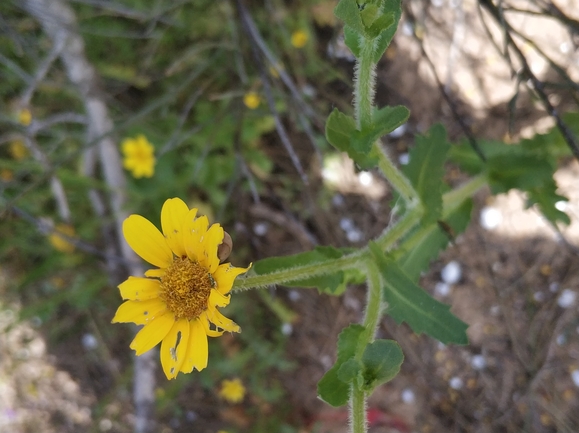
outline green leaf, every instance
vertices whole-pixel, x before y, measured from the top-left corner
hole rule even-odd
[[[386,257],[377,244],[370,242],[369,246],[372,257],[378,266],[382,275],[384,284],[384,300],[389,304],[387,312],[399,323],[405,322],[418,334],[425,333],[444,343],[467,344],[468,340],[466,333],[468,326],[450,312],[450,306],[437,301],[410,279],[402,270],[395,261]]]
[[[394,256],[398,264],[403,271],[413,282],[418,282],[421,272],[427,269],[431,261],[437,257],[440,251],[446,248],[451,239],[464,231],[470,222],[473,205],[472,199],[468,199],[443,221],[438,221],[430,223],[425,230],[421,225],[410,233],[403,241]]]
[[[370,26],[366,26],[365,33],[367,37],[371,39],[375,39],[390,28],[395,22],[395,17],[393,13],[383,14],[376,18]]]
[[[362,363],[353,357],[352,357],[341,365],[337,372],[337,375],[340,380],[345,383],[349,383],[353,381],[359,377],[364,378],[361,374],[363,369]]]
[[[400,0],[384,0],[382,10],[385,15],[392,13],[393,19],[393,23],[382,31],[378,37],[374,57],[374,63],[378,63],[393,38],[398,26],[401,16],[401,4]]]
[[[375,141],[381,137],[394,130],[401,125],[406,122],[410,114],[407,108],[403,106],[397,106],[393,107],[387,106],[375,111],[373,115],[372,125],[360,131],[355,130],[351,139],[351,146],[354,151],[366,155],[370,152]]]
[[[446,159],[446,155],[450,146],[446,137],[446,131],[442,125],[437,124],[432,126],[427,135],[416,137],[416,145],[410,152],[410,161],[407,165],[403,167],[403,171],[411,182],[421,200],[425,213],[421,222],[426,223],[435,221],[439,218],[442,211],[442,181],[444,174],[444,163]]]
[[[354,357],[359,343],[360,336],[365,329],[362,325],[353,324],[342,330],[338,338],[337,359],[334,365],[322,378],[318,384],[318,394],[320,398],[332,406],[337,407],[344,405],[348,402],[350,385],[346,382],[340,380],[338,373],[342,365]]]
[[[377,386],[382,384],[392,379],[399,373],[401,365],[404,359],[404,356],[400,347],[394,340],[384,340],[380,339],[368,344],[362,356],[363,372],[363,382],[362,389],[370,392]],[[346,366],[345,363],[342,368]]]
[[[360,58],[360,34],[348,26],[344,26],[344,41],[347,47],[351,50],[353,54],[356,58]]]
[[[314,250],[289,256],[279,257],[273,257],[261,260],[257,262],[253,265],[253,272],[258,275],[262,275],[271,273],[281,269],[314,264],[318,262],[323,262],[328,260],[341,258],[345,254],[350,253],[352,249],[339,249],[329,246],[318,246]],[[347,283],[351,281],[351,278],[356,278],[355,274],[345,274],[343,270],[332,273],[304,279],[300,279],[284,283],[285,286],[294,287],[316,287],[321,292],[333,295],[339,295],[344,292]]]
[[[552,178],[551,182],[547,182],[540,187],[534,188],[527,191],[527,206],[529,207],[536,203],[539,209],[546,218],[554,224],[560,222],[567,225],[571,223],[570,217],[564,212],[556,208],[556,203],[562,201],[568,201],[567,198],[556,193],[557,186]]]
[[[358,4],[355,0],[340,0],[338,4],[334,10],[334,14],[340,19],[348,26],[360,34],[364,33],[365,28],[361,17],[359,9]]]
[[[359,12],[361,18],[364,26],[366,28],[370,27],[376,20],[380,15],[380,11],[378,6],[374,4],[367,4],[362,11]]]
[[[326,125],[326,139],[337,149],[344,152],[362,168],[371,168],[377,164],[377,156],[372,152],[358,152],[351,144],[352,137],[358,133],[354,119],[350,116],[348,116],[336,109],[334,109],[328,118]]]

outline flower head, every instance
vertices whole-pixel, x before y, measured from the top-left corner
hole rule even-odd
[[[197,209],[190,209],[180,198],[172,198],[164,203],[161,213],[162,234],[150,221],[139,215],[131,215],[123,222],[123,231],[126,241],[141,258],[159,268],[146,271],[145,278],[132,276],[118,286],[125,301],[118,309],[112,322],[131,322],[144,326],[136,335],[130,346],[139,356],[161,343],[161,365],[168,379],[174,379],[179,372],[188,373],[195,368],[199,371],[208,366],[208,338],[222,335],[225,331],[240,332],[240,328],[236,323],[222,315],[218,309],[229,304],[231,288],[236,277],[249,269],[219,263],[218,248],[224,237],[224,230],[218,223],[209,226],[207,216],[196,217]]]
[[[67,237],[72,238],[76,234],[73,226],[65,223],[57,224],[54,230],[49,236],[49,241],[54,248],[58,251],[65,253],[71,253],[75,250],[75,245],[64,238]]]
[[[9,152],[12,157],[16,160],[19,161],[27,157],[28,155],[28,150],[23,141],[18,139],[11,142],[9,148]]]
[[[252,91],[248,92],[244,95],[243,101],[246,107],[250,109],[255,109],[260,105],[261,101],[260,95],[255,92]]]
[[[291,38],[291,42],[292,46],[299,49],[303,48],[306,44],[308,40],[308,34],[303,30],[297,30],[292,33]]]
[[[230,380],[226,379],[222,381],[220,390],[219,395],[225,400],[230,403],[238,403],[242,401],[245,395],[246,390],[243,384],[239,378],[234,378],[236,379]]]
[[[156,160],[154,156],[154,148],[144,135],[140,134],[135,138],[128,138],[124,140],[121,145],[124,156],[123,166],[132,173],[133,177],[137,178],[146,177],[152,177],[154,173],[154,168]]]
[[[26,126],[30,125],[30,124],[32,120],[32,115],[30,110],[26,108],[19,111],[17,116],[18,120],[18,121],[21,125]]]

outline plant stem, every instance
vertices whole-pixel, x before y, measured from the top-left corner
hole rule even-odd
[[[366,395],[365,391],[356,388],[355,384],[352,384],[351,389],[350,411],[350,415],[351,423],[350,429],[352,433],[367,433],[366,408]]]
[[[410,209],[393,225],[389,225],[375,241],[380,247],[384,251],[390,248],[393,244],[399,240],[415,226],[421,218],[422,214],[418,208]]]
[[[354,79],[354,95],[355,115],[358,131],[372,124],[373,106],[375,83],[375,64],[373,60],[373,56],[375,49],[375,40],[360,36],[360,57],[357,61]]]
[[[408,207],[418,206],[419,202],[418,195],[409,181],[399,169],[393,163],[383,148],[380,140],[377,140],[374,144],[374,150],[378,157],[378,166],[386,178],[404,199]]]

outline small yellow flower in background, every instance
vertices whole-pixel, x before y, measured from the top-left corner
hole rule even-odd
[[[261,101],[261,99],[258,93],[252,91],[248,92],[244,95],[243,101],[246,107],[250,109],[255,109],[260,105]]]
[[[221,264],[217,254],[224,237],[224,229],[218,224],[209,225],[207,216],[197,217],[197,209],[191,209],[179,198],[165,200],[161,213],[162,234],[150,221],[139,215],[131,215],[122,223],[125,240],[140,257],[158,268],[145,271],[145,277],[131,276],[118,287],[125,302],[118,308],[112,323],[129,322],[144,326],[137,334],[130,345],[138,357],[161,343],[160,357],[162,368],[168,379],[174,379],[179,372],[190,373],[194,368],[201,372],[208,364],[208,336],[215,337],[222,335],[225,331],[240,332],[240,326],[220,313],[217,307],[224,307],[230,303],[230,291],[236,277],[250,269],[234,267],[229,264]]]
[[[23,159],[28,156],[28,150],[23,141],[21,140],[15,140],[10,143],[9,150],[10,155],[16,160],[19,161]]]
[[[239,378],[234,379],[230,380],[224,379],[221,384],[221,389],[219,392],[219,396],[225,400],[230,403],[238,403],[242,401],[245,395],[246,390],[243,384]]]
[[[29,109],[25,108],[25,109],[20,110],[17,117],[18,121],[21,125],[26,126],[30,125],[30,124],[32,120],[32,115]]]
[[[126,138],[121,144],[124,157],[123,165],[125,169],[129,170],[135,178],[147,177],[149,178],[153,176],[154,172],[154,168],[156,160],[154,154],[154,147],[147,139],[144,135],[140,134],[135,138]]]
[[[306,44],[308,40],[308,35],[305,31],[301,30],[297,30],[292,33],[291,38],[291,42],[292,46],[299,49],[303,48]]]
[[[14,176],[12,171],[8,169],[2,169],[0,172],[0,180],[2,180],[4,182],[9,182],[13,180]]]
[[[71,238],[74,237],[75,233],[74,227],[68,224],[64,223],[60,223],[55,226],[55,230],[49,235],[49,241],[54,248],[59,251],[65,253],[70,253],[74,251],[75,245],[71,243],[66,239],[58,234],[59,233]]]

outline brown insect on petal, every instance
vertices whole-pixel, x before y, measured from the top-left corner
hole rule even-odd
[[[220,262],[222,262],[228,258],[232,250],[233,243],[231,237],[228,233],[224,231],[224,237],[222,242],[218,247],[218,252],[217,252]]]

